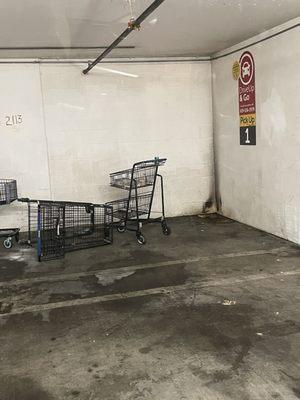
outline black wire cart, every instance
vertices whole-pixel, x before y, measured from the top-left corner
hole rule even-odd
[[[147,242],[141,231],[142,224],[156,222],[161,223],[163,234],[170,235],[171,231],[167,223],[165,216],[163,177],[158,172],[159,167],[165,165],[166,159],[155,158],[155,159],[135,163],[132,168],[110,174],[110,182],[111,186],[129,191],[128,197],[106,203],[107,205],[112,206],[113,210],[114,225],[117,226],[118,232],[122,233],[128,230],[136,232],[137,242],[142,245]],[[160,179],[161,189],[161,215],[156,218],[151,218],[153,200],[158,177]]]
[[[36,244],[38,259],[40,261],[63,258],[66,252],[109,244],[113,242],[112,224],[113,220],[112,207],[100,204],[58,201],[33,200],[29,199],[18,199],[28,204],[28,238],[26,242],[29,244]]]
[[[17,199],[17,184],[16,180],[10,179],[0,179],[0,206],[6,205],[11,203]],[[3,244],[5,248],[10,249],[13,244],[13,239],[14,237],[17,243],[19,240],[19,234],[20,228],[0,228],[0,238],[4,238]]]

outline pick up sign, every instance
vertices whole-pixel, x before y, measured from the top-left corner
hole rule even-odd
[[[240,73],[238,81],[239,99],[239,106],[240,128],[240,145],[256,145],[256,111],[255,88],[255,65],[253,57],[250,52],[246,51],[241,56],[239,61],[240,67]]]

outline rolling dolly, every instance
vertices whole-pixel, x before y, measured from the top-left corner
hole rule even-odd
[[[158,172],[159,167],[165,165],[166,159],[155,158],[155,159],[138,162],[134,164],[132,168],[110,174],[110,182],[111,186],[128,191],[128,197],[106,203],[113,208],[114,225],[117,226],[117,232],[122,233],[128,230],[136,232],[137,242],[141,245],[145,244],[146,240],[141,230],[143,224],[154,223],[161,223],[163,235],[170,235],[171,231],[167,223],[165,216],[164,196],[163,177]],[[156,218],[151,218],[153,200],[158,177],[160,179],[161,195],[161,216]]]
[[[0,179],[0,206],[7,205],[18,199],[17,198],[17,184],[16,180],[10,179]],[[20,228],[0,228],[0,238],[4,238],[3,245],[6,249],[10,249],[13,245],[13,239],[14,237],[17,243],[19,240],[19,234]]]
[[[98,204],[61,201],[35,200],[24,198],[18,200],[28,204],[28,239],[24,242],[31,245],[36,245],[38,258],[39,261],[58,259],[63,258],[66,252],[109,244],[113,242],[112,227],[112,208],[106,205]]]

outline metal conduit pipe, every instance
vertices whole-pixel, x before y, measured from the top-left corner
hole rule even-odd
[[[126,29],[110,46],[92,62],[89,64],[87,68],[83,70],[83,74],[86,74],[96,65],[104,58],[122,41],[137,27],[157,8],[166,0],[155,0],[134,22],[133,24],[129,25]]]

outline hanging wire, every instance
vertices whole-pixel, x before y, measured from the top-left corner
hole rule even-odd
[[[130,19],[128,23],[128,27],[129,27],[134,30],[140,30],[140,25],[136,24],[135,21],[136,20],[134,14],[134,8],[133,3],[134,5],[135,0],[126,0],[129,6],[130,10],[130,15],[131,15]]]
[[[131,17],[131,21],[132,20],[134,19],[133,8],[132,0],[127,0],[127,1],[129,5]]]

